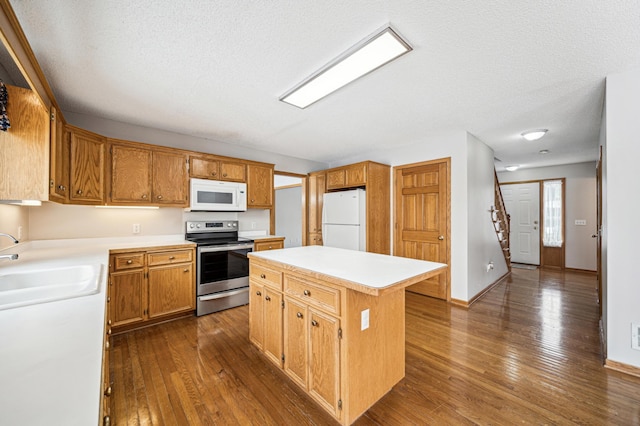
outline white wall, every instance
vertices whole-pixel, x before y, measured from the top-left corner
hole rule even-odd
[[[607,337],[608,299],[608,237],[606,232],[608,219],[607,186],[608,186],[607,173],[606,129],[607,129],[606,122],[607,113],[606,100],[603,110],[599,141],[602,152],[601,172],[602,204],[602,226],[600,235],[601,241],[601,271],[600,271],[602,294],[602,299],[600,302],[602,306],[602,326],[605,335],[604,338],[606,344]]]
[[[640,180],[637,176],[637,169],[640,156],[640,144],[637,139],[640,132],[640,69],[608,76],[606,82],[606,168],[607,214],[604,228],[607,244],[606,268],[607,278],[607,358],[640,368],[640,351],[631,349],[631,322],[640,323],[640,288],[638,276],[638,241],[640,241],[640,229],[638,225],[638,212],[640,208]]]
[[[468,257],[470,240],[475,245],[498,244],[494,233],[492,237],[486,236],[486,229],[468,229],[468,213],[477,213],[469,208],[468,191],[468,160],[469,144],[482,143],[461,130],[429,134],[421,140],[388,149],[369,151],[354,157],[344,158],[340,162],[332,163],[330,168],[366,160],[370,160],[395,166],[451,157],[451,298],[466,301],[476,294],[469,291],[469,282],[473,281],[474,292],[483,280],[476,277],[477,265],[488,262],[488,256],[481,256],[484,260],[475,259],[472,263],[474,271],[470,271]],[[490,164],[480,163],[473,174],[493,173],[493,162]],[[391,230],[393,234],[393,176],[391,178],[391,210],[392,216]],[[491,190],[493,190],[493,180],[491,180]]]
[[[498,178],[501,183],[562,178],[566,178],[565,197],[565,267],[569,268],[592,271],[596,271],[597,243],[596,239],[591,237],[597,231],[596,168],[596,162],[583,163],[546,167],[521,169],[513,172],[498,172]],[[575,225],[575,220],[586,220],[587,226]]]
[[[491,206],[495,205],[494,178],[494,153],[492,149],[475,137],[467,134],[467,191],[468,209],[467,213],[468,253],[468,273],[467,296],[462,300],[469,300],[481,292],[508,272],[507,264],[496,235],[490,212]],[[492,261],[493,269],[487,270],[487,266]]]
[[[275,233],[276,235],[285,237],[285,248],[294,247],[298,247],[302,245],[302,186],[297,186],[288,188],[276,189],[276,226]]]
[[[29,207],[24,207],[12,205],[6,205],[0,204],[0,232],[10,234],[16,238],[18,238],[22,241],[29,240],[28,212]],[[11,240],[5,237],[0,237],[0,249],[7,247],[13,246],[14,244]],[[19,237],[19,227],[22,227],[22,236]]]

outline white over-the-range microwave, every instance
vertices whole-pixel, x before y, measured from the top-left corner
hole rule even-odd
[[[190,181],[190,211],[231,211],[233,212],[246,211],[247,207],[247,201],[246,184],[238,182],[230,182],[191,178]]]

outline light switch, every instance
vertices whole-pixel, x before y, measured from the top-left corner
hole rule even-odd
[[[580,226],[586,226],[587,223],[586,220],[575,220],[575,225]]]
[[[361,331],[369,328],[369,309],[364,309],[366,310],[361,311]]]

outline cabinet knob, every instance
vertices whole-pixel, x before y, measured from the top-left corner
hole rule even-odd
[[[126,264],[127,263],[128,264],[132,264],[133,262],[131,259],[127,260]]]
[[[111,335],[112,334],[112,330],[110,327],[107,331],[107,335]]]
[[[148,198],[147,197],[147,194],[142,194],[141,198],[144,199]]]
[[[252,199],[250,200],[252,204],[253,203],[255,202],[255,199]]]
[[[227,177],[227,173],[225,173],[224,172],[223,177]]]
[[[107,303],[109,303],[111,299],[110,297],[111,296],[107,297]]]
[[[112,392],[112,387],[110,386],[104,391],[104,395],[108,397],[111,396]]]
[[[271,300],[270,296],[266,295],[268,296],[265,296],[265,300],[270,301]]]
[[[312,320],[311,323],[311,325],[315,327],[319,326],[319,324],[316,320]]]
[[[270,249],[272,249],[272,246],[267,247]]]
[[[299,318],[303,318],[303,314],[301,312],[297,312],[296,316]]]
[[[109,417],[108,415],[104,417],[103,422],[103,426],[110,426],[111,424],[110,419],[110,415]]]
[[[257,291],[256,294],[257,296],[261,296],[261,292],[259,291]]]
[[[169,260],[174,260],[175,258],[175,256],[171,256],[170,255]]]
[[[162,195],[158,195],[157,198],[158,199],[160,200],[164,197]]]
[[[215,171],[211,173],[213,175],[211,176],[216,176],[217,174],[217,172]]]
[[[265,274],[261,274],[260,277],[260,278],[265,279],[266,277],[266,275]]]
[[[310,296],[310,291],[308,290],[304,290],[303,293],[305,296]]]
[[[80,195],[84,192],[80,189],[78,191],[77,189],[77,194]]]
[[[66,189],[65,186],[61,185],[58,185],[58,190],[63,191],[67,190]]]
[[[108,350],[109,350],[110,346],[110,343],[108,339],[105,343],[105,349]]]
[[[108,326],[112,325],[112,320],[108,320],[107,323],[107,325],[110,325]]]
[[[443,239],[444,241],[444,236],[440,235],[438,238],[438,240],[442,241]]]
[[[183,272],[187,273],[188,271],[189,273],[189,269],[187,268],[185,268]]]

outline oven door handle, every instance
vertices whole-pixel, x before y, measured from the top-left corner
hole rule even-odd
[[[253,249],[253,243],[249,244],[232,245],[226,246],[216,246],[210,247],[206,246],[202,247],[198,247],[198,251],[202,253],[212,252],[231,251],[242,249]]]
[[[215,293],[211,295],[201,296],[197,298],[201,301],[206,301],[218,299],[227,297],[239,294],[249,292],[249,287],[245,287],[240,289],[231,291],[219,292],[221,293]]]

